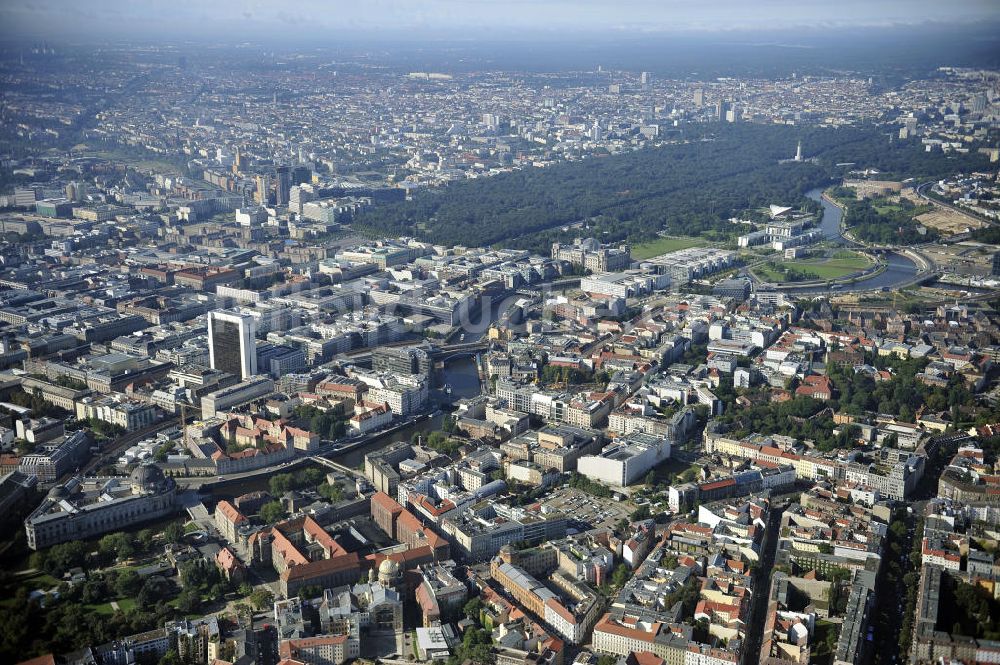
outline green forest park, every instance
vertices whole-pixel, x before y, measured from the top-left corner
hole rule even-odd
[[[626,241],[637,243],[652,239],[659,232],[721,240],[737,232],[727,220],[739,211],[772,203],[798,206],[812,203],[803,195],[812,188],[835,183],[851,168],[876,168],[884,178],[903,177],[926,179],[984,167],[987,158],[972,151],[967,154],[927,153],[918,141],[901,141],[876,128],[833,128],[766,125],[713,124],[688,127],[675,134],[675,143],[619,155],[595,155],[581,161],[561,163],[541,169],[525,169],[418,193],[412,200],[374,207],[359,214],[354,227],[370,235],[411,235],[436,243],[476,246],[501,245],[547,253],[550,243],[575,235],[563,227],[586,221],[589,234],[608,242]],[[807,157],[815,157],[817,162],[780,163],[792,155],[800,139]]]

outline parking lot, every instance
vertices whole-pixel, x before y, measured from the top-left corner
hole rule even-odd
[[[613,527],[621,519],[627,519],[633,508],[629,503],[611,498],[600,498],[594,497],[580,490],[568,487],[564,488],[560,487],[543,500],[554,509],[566,514],[570,521],[570,527],[579,531],[602,527]]]

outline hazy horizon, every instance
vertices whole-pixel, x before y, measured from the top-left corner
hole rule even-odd
[[[564,37],[569,33],[592,33],[600,35],[712,34],[899,27],[972,26],[1000,20],[1000,4],[995,0],[957,0],[946,4],[930,0],[894,0],[874,3],[852,0],[836,3],[798,2],[791,0],[764,0],[752,3],[728,0],[704,3],[691,0],[627,0],[619,3],[602,0],[370,0],[363,2],[302,0],[291,6],[244,0],[218,0],[208,3],[197,0],[138,2],[126,0],[92,0],[82,3],[65,0],[11,0],[0,5],[0,35],[7,41],[19,39],[54,39],[86,42],[88,38],[185,40],[211,38],[225,43],[247,39],[315,41],[330,38],[349,40],[391,38],[461,39],[465,36],[493,34],[502,39]],[[787,34],[793,45],[796,34]]]

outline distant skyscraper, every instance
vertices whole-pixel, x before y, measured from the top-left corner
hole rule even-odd
[[[700,108],[704,106],[704,89],[698,88],[694,90],[693,100],[696,107]]]
[[[312,169],[308,166],[300,165],[294,167],[291,172],[291,182],[292,186],[310,183],[312,179]]]
[[[796,153],[794,159],[797,163],[802,161],[802,152],[801,139],[797,144],[797,148]]]
[[[257,202],[261,205],[267,205],[268,201],[270,185],[269,178],[265,175],[256,175],[256,196]]]
[[[285,165],[276,167],[276,205],[287,205],[289,201],[290,191],[292,184],[291,170],[289,166]]]
[[[220,311],[210,311],[208,319],[208,325],[210,364],[212,368],[231,374],[243,380],[257,373],[257,364],[255,330],[255,322],[253,317],[239,313]]]
[[[715,114],[716,120],[724,121],[729,108],[729,103],[723,100],[719,100],[716,104]]]
[[[652,79],[652,75],[648,72],[641,72],[640,81],[641,85],[647,85],[651,83]]]

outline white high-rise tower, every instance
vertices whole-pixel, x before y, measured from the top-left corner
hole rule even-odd
[[[802,156],[801,141],[802,140],[798,141],[797,147],[796,154],[793,161],[800,162],[802,161]]]
[[[244,380],[257,374],[257,361],[254,317],[236,312],[210,311],[208,318],[209,351],[211,368],[226,372]]]

